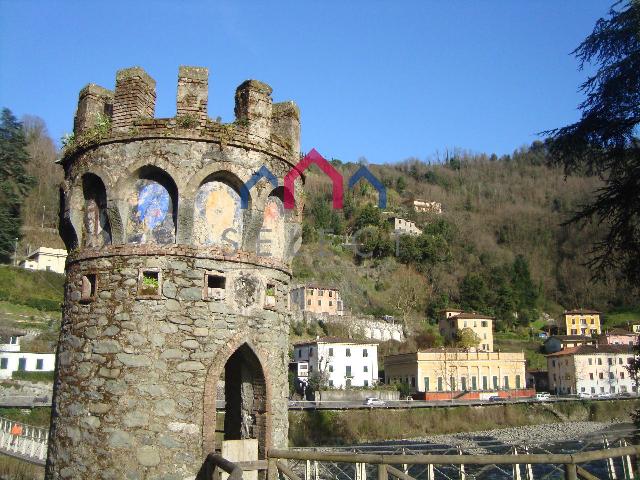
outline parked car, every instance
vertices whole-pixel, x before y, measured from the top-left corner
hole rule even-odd
[[[536,394],[535,399],[538,401],[549,401],[551,397],[549,393],[545,392],[540,392]]]
[[[581,392],[579,393],[578,394],[578,398],[585,399],[589,399],[594,398],[594,395],[590,393],[586,392]]]
[[[492,396],[487,399],[491,402],[498,402],[504,400],[499,396]]]
[[[367,397],[364,402],[364,405],[371,406],[382,406],[386,405],[386,402],[376,397]]]

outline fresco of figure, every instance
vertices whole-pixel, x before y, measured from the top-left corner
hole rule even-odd
[[[238,246],[242,243],[243,223],[243,212],[240,207],[240,196],[232,187],[222,182],[212,181],[202,185],[197,193],[195,201],[194,226],[194,237],[195,243],[206,245],[215,245],[226,247]]]
[[[127,231],[127,242],[132,243],[147,243],[170,244],[175,242],[175,228],[173,211],[174,207],[171,195],[165,187],[156,181],[145,179],[140,179],[136,181],[133,194],[129,201],[129,219]]]
[[[284,255],[285,221],[285,215],[283,201],[279,198],[274,196],[270,196],[265,205],[263,222],[260,234],[260,254],[274,257],[278,259],[282,259]]]
[[[85,200],[83,226],[83,242],[85,247],[91,247],[98,248],[111,243],[111,239],[110,228],[105,208],[103,199],[95,198],[89,198]]]

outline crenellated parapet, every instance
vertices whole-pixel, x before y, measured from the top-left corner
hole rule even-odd
[[[280,155],[296,164],[300,146],[300,118],[297,106],[291,101],[273,104],[271,86],[256,80],[247,80],[238,87],[235,94],[235,121],[229,124],[222,124],[214,121],[207,115],[208,101],[208,69],[203,67],[181,66],[179,70],[176,103],[176,117],[155,119],[156,82],[141,67],[134,67],[121,70],[117,72],[114,92],[91,83],[81,91],[74,126],[75,139],[66,150],[65,157],[70,160],[77,151],[101,142],[124,140],[141,135],[198,138],[217,143],[255,146],[276,151]],[[103,128],[96,132],[97,125],[107,119],[110,123],[108,131]]]

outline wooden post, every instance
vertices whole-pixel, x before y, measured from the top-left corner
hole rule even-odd
[[[277,467],[277,460],[273,458],[269,458],[268,460],[268,464],[267,475],[268,480],[278,480],[279,477]]]
[[[577,476],[576,465],[574,464],[565,464],[565,480],[577,480]]]
[[[306,460],[305,465],[305,480],[311,480],[311,460]]]
[[[377,475],[378,480],[388,480],[387,465],[385,464],[379,464],[378,467],[378,477]]]

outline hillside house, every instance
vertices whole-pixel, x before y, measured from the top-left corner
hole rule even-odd
[[[430,213],[441,214],[443,210],[440,202],[420,200],[419,199],[410,200],[407,204],[419,213]]]
[[[299,286],[290,290],[290,304],[292,309],[307,312],[331,315],[344,315],[344,308],[339,289],[333,287],[311,284]]]
[[[55,370],[55,353],[35,353],[21,352],[20,341],[25,334],[19,330],[6,328],[0,329],[0,379],[12,378],[13,372],[18,371],[36,372],[40,371],[45,372]]]
[[[597,343],[601,345],[638,345],[638,339],[639,335],[640,334],[617,328],[606,331],[597,338]]]
[[[565,349],[585,345],[595,345],[597,341],[594,337],[579,335],[553,335],[546,340],[543,344],[544,351],[548,354],[555,353]]]
[[[601,333],[601,329],[600,312],[593,310],[578,309],[576,310],[565,311],[562,316],[562,326],[567,336],[568,335],[595,335]]]
[[[412,235],[416,236],[421,234],[422,230],[416,226],[416,224],[412,221],[404,219],[397,217],[392,217],[388,219],[388,221],[392,227],[395,235]]]
[[[63,274],[65,270],[65,264],[67,255],[67,251],[63,249],[50,248],[46,247],[40,247],[33,252],[29,254],[21,264],[23,268],[34,270],[39,270],[52,271],[58,273]]]
[[[626,368],[632,361],[634,357],[633,347],[626,345],[584,345],[566,349],[547,356],[547,361],[550,391],[560,394],[576,394],[595,395],[637,392],[637,386]]]
[[[311,341],[294,344],[294,362],[308,364],[307,377],[318,371],[325,373],[327,377],[328,387],[333,388],[366,387],[373,387],[378,381],[377,343],[332,337],[324,337]]]
[[[489,316],[472,312],[466,312],[456,309],[446,309],[439,312],[441,316],[439,320],[439,329],[442,336],[451,343],[455,343],[462,330],[466,328],[470,329],[476,334],[480,341],[477,349],[478,351],[493,352],[494,347],[493,342],[493,318]]]

